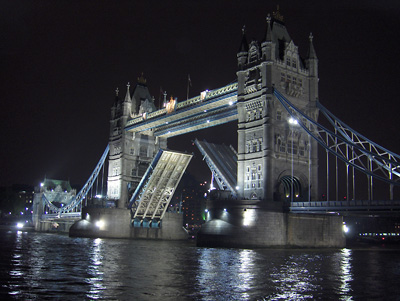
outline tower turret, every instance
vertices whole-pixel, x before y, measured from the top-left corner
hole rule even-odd
[[[275,56],[275,46],[273,42],[272,35],[271,22],[271,18],[269,14],[268,15],[266,19],[267,21],[267,27],[265,36],[265,40],[262,43],[262,56],[263,60],[269,61],[273,59]]]

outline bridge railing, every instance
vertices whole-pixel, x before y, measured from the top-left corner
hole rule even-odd
[[[62,214],[63,219],[64,218],[80,218],[81,216],[81,212],[66,212]],[[53,213],[49,214],[42,214],[41,219],[41,220],[52,219],[59,219],[60,217],[59,213]]]

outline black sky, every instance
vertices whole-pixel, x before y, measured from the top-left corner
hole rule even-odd
[[[0,96],[0,130],[2,143],[0,150],[0,187],[16,183],[36,185],[44,178],[68,179],[74,184],[83,184],[90,174],[108,142],[110,110],[117,86],[124,96],[127,82],[135,83],[138,76],[143,72],[152,95],[158,99],[160,87],[180,100],[186,99],[187,74],[191,74],[192,84],[190,95],[194,96],[206,89],[215,89],[236,80],[236,55],[241,39],[241,28],[246,25],[248,39],[262,40],[266,27],[265,17],[279,6],[290,35],[304,57],[307,53],[309,32],[313,33],[315,47],[319,61],[320,101],[338,117],[369,138],[396,153],[400,153],[400,142],[398,138],[398,101],[399,81],[400,2],[396,1],[193,1],[39,1],[0,0]],[[196,161],[202,157],[189,141],[195,137],[204,138],[209,141],[236,144],[236,125],[231,125],[169,140],[169,148],[196,153]]]

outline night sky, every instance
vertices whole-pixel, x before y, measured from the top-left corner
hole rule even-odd
[[[339,118],[367,137],[396,153],[400,153],[400,143],[398,136],[400,68],[400,1],[392,1],[243,1],[59,1],[55,0],[41,1],[0,0],[0,72],[1,76],[0,127],[1,138],[0,159],[0,187],[16,183],[36,185],[46,177],[67,180],[74,184],[84,184],[108,143],[110,109],[114,100],[116,87],[125,96],[127,83],[134,85],[143,71],[151,93],[158,102],[160,87],[179,100],[185,100],[188,73],[193,81],[189,96],[194,96],[207,89],[215,89],[235,81],[237,66],[236,55],[240,45],[242,26],[246,25],[247,39],[262,41],[266,28],[266,15],[276,10],[277,3],[291,37],[299,48],[301,56],[305,57],[308,49],[308,37],[311,31],[314,37],[314,45],[319,61],[320,101]],[[236,145],[236,124],[232,123],[222,127],[169,139],[169,147],[175,150],[195,152],[195,159],[189,170],[208,180],[207,167],[203,163],[203,171],[197,171],[202,156],[190,142],[194,137]]]

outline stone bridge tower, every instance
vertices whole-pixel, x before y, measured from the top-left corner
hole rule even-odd
[[[305,60],[300,57],[298,48],[290,37],[279,11],[267,17],[267,28],[264,40],[260,43],[256,41],[247,42],[244,28],[241,45],[237,55],[238,67],[238,188],[239,196],[245,199],[257,199],[269,201],[285,201],[316,200],[318,195],[318,161],[317,144],[290,116],[273,94],[273,89],[278,89],[288,100],[314,120],[318,119],[318,111],[316,104],[318,97],[318,62],[310,33],[308,54]]]
[[[125,99],[121,99],[117,90],[115,101],[111,109],[109,146],[110,144],[107,191],[108,198],[118,201],[117,208],[126,208],[128,199],[139,183],[143,175],[156,154],[160,148],[166,149],[167,144],[167,140],[162,138],[156,138],[151,131],[136,133],[124,130],[127,121],[140,115],[144,115],[156,110],[153,99],[150,94],[142,74],[132,92],[128,83]]]

